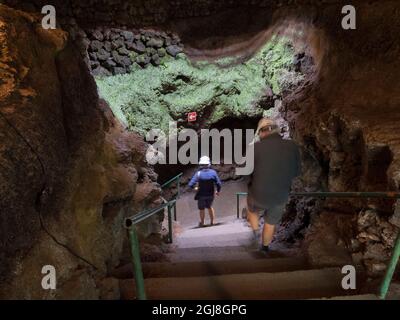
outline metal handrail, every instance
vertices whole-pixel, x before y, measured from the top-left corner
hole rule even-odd
[[[169,185],[175,181],[180,179],[182,177],[183,173],[181,173],[176,176],[172,178],[163,184],[161,186],[162,189]]]
[[[178,199],[180,196],[180,180],[183,175],[183,171],[182,173],[180,173],[163,184],[161,185],[161,189],[163,189],[171,184],[176,181],[177,183],[177,193],[174,198],[174,199]],[[174,220],[177,221],[177,214],[175,209],[174,214]]]
[[[385,198],[396,199],[400,198],[400,193],[396,192],[293,192],[295,193],[290,193],[291,196],[304,196],[324,198]]]
[[[294,193],[290,193],[291,196],[307,197],[328,198],[379,198],[400,199],[400,192],[296,192]],[[379,289],[378,295],[380,299],[385,299],[387,295],[396,267],[400,258],[400,232],[399,232],[396,239],[391,258],[389,262],[384,276]],[[239,197],[244,196],[248,194],[247,192],[236,192],[237,202],[237,217],[239,220]]]
[[[125,219],[125,227],[128,228],[133,225],[137,224],[142,221],[145,220],[151,216],[169,206],[175,205],[177,199],[173,199],[159,206],[132,216]]]
[[[177,216],[176,203],[180,195],[180,179],[183,174],[182,172],[162,185],[161,188],[164,188],[175,181],[177,181],[178,192],[174,199],[172,199],[154,208],[146,209],[132,216],[125,218],[124,222],[124,226],[128,231],[132,258],[132,262],[134,270],[137,298],[140,300],[146,300],[146,296],[144,283],[144,279],[141,262],[139,241],[137,233],[136,225],[141,222],[147,219],[153,215],[167,208],[168,212],[168,238],[170,243],[173,243],[172,220],[172,211],[173,209],[175,221]]]

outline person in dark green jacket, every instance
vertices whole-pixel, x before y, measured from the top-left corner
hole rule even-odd
[[[261,250],[268,251],[268,247],[272,240],[275,230],[275,226],[280,223],[287,203],[293,178],[300,174],[300,155],[298,146],[292,140],[285,140],[281,137],[279,128],[273,119],[263,118],[259,122],[256,135],[260,139],[254,145],[254,170],[250,177],[250,181],[248,185],[247,210],[247,217],[254,233],[255,241],[259,241],[260,234],[259,227],[259,220],[260,214],[264,216],[264,222],[263,231],[261,235],[262,241]]]

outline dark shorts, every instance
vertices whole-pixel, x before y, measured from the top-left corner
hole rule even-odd
[[[214,198],[215,197],[200,197],[198,200],[198,209],[200,210],[204,210],[206,208],[211,208]]]
[[[266,223],[271,225],[275,225],[279,224],[285,211],[286,203],[276,204],[272,204],[269,206],[265,208],[260,207],[256,205],[251,197],[247,197],[247,204],[248,210],[252,212],[257,213],[264,216],[264,220]]]

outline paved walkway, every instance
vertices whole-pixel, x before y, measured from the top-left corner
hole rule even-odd
[[[216,214],[216,224],[220,218],[231,217],[236,217],[236,192],[247,192],[247,187],[244,181],[228,181],[230,182],[223,183],[220,195],[215,197],[213,206]],[[177,208],[178,220],[183,228],[197,226],[199,222],[199,211],[197,207],[197,201],[194,201],[195,191],[183,193],[177,203]],[[246,202],[246,197],[242,196],[240,199],[240,213]],[[205,223],[209,225],[209,217],[206,210],[206,218]]]

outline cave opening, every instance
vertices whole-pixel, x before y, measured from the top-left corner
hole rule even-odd
[[[87,46],[88,63],[96,81],[100,97],[107,101],[116,117],[128,130],[136,132],[145,139],[148,132],[155,129],[160,130],[167,136],[170,123],[174,122],[179,132],[186,129],[193,129],[200,140],[202,130],[237,130],[256,129],[258,121],[263,117],[273,118],[279,125],[281,135],[286,139],[293,139],[293,132],[295,128],[295,117],[288,118],[284,108],[285,98],[301,91],[304,84],[312,82],[316,72],[316,65],[302,25],[291,24],[274,34],[264,33],[261,43],[258,35],[253,51],[235,52],[235,55],[226,54],[209,59],[206,55],[201,55],[201,49],[185,48],[185,44],[177,34],[160,30],[145,29],[141,30],[98,28],[86,31],[89,42]],[[186,227],[198,221],[198,215],[193,196],[186,184],[197,170],[197,161],[204,154],[212,155],[214,139],[209,139],[209,150],[202,150],[199,142],[196,161],[190,164],[172,163],[155,163],[154,168],[158,176],[158,182],[162,184],[178,174],[183,173],[181,181],[184,200],[178,201],[178,211],[185,212],[181,217],[181,223]],[[212,159],[213,167],[219,174],[226,189],[215,203],[217,215],[222,219],[235,213],[234,199],[237,192],[246,192],[246,179],[235,174],[237,163],[224,163],[225,147],[225,139],[221,137],[218,163]],[[292,244],[301,232],[300,227],[280,239]],[[170,199],[177,192],[176,183],[162,193],[166,199]],[[245,198],[241,197],[240,202],[240,214],[244,217]],[[303,229],[308,226],[309,217],[305,216],[301,224]],[[187,114],[196,112],[196,121],[189,121]],[[164,158],[169,158],[171,149],[167,142]],[[187,143],[188,139],[177,143],[178,149]],[[243,133],[242,138],[242,146],[249,142]],[[287,221],[295,220],[296,214],[293,209],[291,216]],[[289,230],[288,222],[281,228]],[[235,143],[232,139],[231,150],[235,148]],[[188,52],[196,52],[194,59]],[[244,157],[246,148],[241,152]]]

